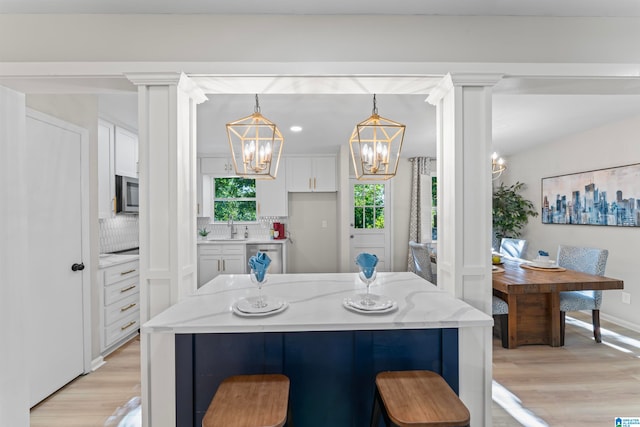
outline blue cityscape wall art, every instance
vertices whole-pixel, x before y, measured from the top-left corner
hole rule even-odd
[[[567,224],[636,227],[640,226],[640,164],[622,166],[552,177],[542,178],[542,224]]]

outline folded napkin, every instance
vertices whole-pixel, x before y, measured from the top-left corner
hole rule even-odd
[[[356,258],[356,263],[360,268],[364,275],[367,279],[371,278],[375,270],[378,260],[377,256],[374,254],[364,253],[360,253]]]
[[[538,253],[539,256],[549,256],[549,253],[545,251],[541,250],[539,250]]]
[[[256,256],[251,256],[248,263],[250,267],[253,271],[256,278],[259,282],[262,282],[269,266],[271,262],[271,260],[266,253],[261,252],[257,252]]]

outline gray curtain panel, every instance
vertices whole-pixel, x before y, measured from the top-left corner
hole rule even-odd
[[[410,211],[409,232],[409,239],[420,243],[424,227],[430,227],[430,223],[424,224],[422,220],[422,216],[421,207],[430,201],[421,200],[421,193],[431,197],[430,186],[427,192],[423,191],[422,186],[428,183],[430,184],[430,180],[424,180],[420,177],[425,175],[430,176],[432,172],[436,172],[436,160],[429,157],[414,157],[409,159],[411,163],[412,171]],[[408,271],[415,272],[415,268],[411,251],[408,251]]]

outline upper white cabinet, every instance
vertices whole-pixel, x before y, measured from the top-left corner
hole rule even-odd
[[[235,170],[232,162],[230,158],[222,157],[202,157],[200,160],[200,166],[202,175],[214,175],[218,176],[231,175],[235,175]]]
[[[278,169],[277,178],[274,180],[256,180],[257,215],[260,217],[270,216],[271,217],[284,217],[288,216],[288,201],[286,185],[286,169],[282,163]]]
[[[116,210],[114,150],[115,138],[115,125],[100,119],[98,122],[98,190],[99,218],[111,218],[115,216]]]
[[[289,192],[332,192],[337,191],[336,184],[336,161],[335,157],[329,156],[320,156],[318,157],[288,157],[286,160],[286,173],[287,185],[286,187]]]
[[[134,178],[138,178],[138,139],[137,135],[122,128],[116,125],[115,130],[115,174],[118,175]]]

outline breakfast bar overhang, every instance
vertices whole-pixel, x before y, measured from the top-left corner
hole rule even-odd
[[[261,373],[283,373],[291,378],[291,413],[297,426],[368,426],[373,396],[375,373],[386,370],[425,369],[440,373],[455,391],[466,390],[461,396],[472,412],[476,402],[470,400],[484,401],[490,386],[490,375],[464,375],[470,368],[460,366],[460,334],[471,333],[485,341],[490,341],[493,318],[411,273],[380,273],[371,288],[371,293],[384,295],[397,302],[397,308],[388,312],[364,314],[349,310],[342,305],[346,297],[363,292],[364,286],[355,273],[297,274],[270,275],[264,289],[265,295],[283,298],[289,303],[285,311],[265,317],[243,317],[233,312],[232,305],[239,299],[256,295],[257,291],[247,275],[220,275],[191,295],[144,324],[142,329],[143,387],[143,410],[149,426],[199,426],[211,398],[220,382],[229,375]],[[478,365],[471,370],[484,370],[486,366],[480,353]],[[489,384],[478,383],[478,377]]]

